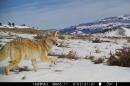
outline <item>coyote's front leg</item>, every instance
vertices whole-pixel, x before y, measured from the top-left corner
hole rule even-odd
[[[40,58],[42,62],[50,62],[51,64],[55,64],[57,59],[57,58],[51,56],[47,56],[49,55],[45,52],[43,53],[42,53]]]
[[[52,56],[48,56],[48,58],[51,63],[52,64],[56,64],[57,58],[57,57]]]
[[[36,59],[31,59],[32,65],[33,65],[33,69],[36,73],[37,69]]]

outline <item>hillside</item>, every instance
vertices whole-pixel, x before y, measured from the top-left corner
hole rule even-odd
[[[126,33],[130,33],[128,32],[125,33],[127,34],[122,34],[122,31],[129,31],[130,25],[130,15],[123,15],[125,16],[111,17],[105,18],[94,22],[88,23],[82,23],[78,25],[67,27],[69,28],[65,28],[59,31],[63,33],[74,34],[95,34],[99,33],[100,34],[104,34],[105,37],[107,33],[111,34],[115,33],[114,36],[119,36],[119,35],[122,36],[122,35],[124,36],[128,36],[130,35]],[[117,33],[118,35],[116,35]]]
[[[38,29],[28,26],[23,26],[17,25],[13,26],[5,25],[6,24],[0,26],[0,32],[8,32],[21,33],[25,33],[29,34],[27,33],[32,34],[43,33],[45,31],[43,30]]]

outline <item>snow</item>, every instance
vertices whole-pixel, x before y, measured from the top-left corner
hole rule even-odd
[[[125,35],[128,36],[130,36],[130,29],[123,27],[122,27],[125,31]]]
[[[109,36],[109,37],[113,36],[116,37],[120,37],[119,32],[118,30],[114,31],[113,31],[105,33],[105,36]]]
[[[125,20],[130,20],[130,16],[128,15],[124,16],[119,16],[119,17],[124,19]]]
[[[26,38],[33,39],[34,36],[36,36],[36,34],[15,34],[19,37]]]
[[[0,27],[1,28],[17,28],[21,29],[26,28],[30,28],[32,27],[26,26],[15,25],[14,27],[4,24],[1,26]]]
[[[52,54],[62,54],[62,53],[66,54],[70,51],[72,50],[77,53],[78,57],[83,58],[85,58],[87,56],[95,56],[97,58],[103,58],[107,56],[109,56],[110,52],[114,52],[113,53],[115,52],[115,49],[119,49],[123,47],[124,46],[123,42],[124,44],[125,40],[121,40],[120,41],[119,44],[115,44],[117,43],[115,42],[120,40],[115,40],[114,41],[109,43],[110,42],[95,43],[90,42],[92,41],[89,41],[85,40],[87,41],[82,40],[78,39],[80,40],[66,40],[64,41],[64,45],[68,47],[60,48],[62,47],[57,47],[50,52]],[[99,53],[96,53],[96,50],[99,50]]]
[[[101,24],[96,24],[92,25],[88,26],[90,25],[86,26],[88,25],[80,26],[75,27],[80,30],[88,28],[91,29],[95,29],[99,28],[106,29],[106,27],[108,27],[110,25],[114,26],[112,27],[116,26],[125,25],[129,25],[129,23],[125,23],[117,22],[116,23],[112,22],[113,23]]]
[[[125,15],[123,16],[119,16],[115,17],[117,16],[113,17],[109,17],[99,20],[92,22],[86,23],[82,23],[77,25],[71,26],[67,28],[62,29],[61,32],[63,32],[72,34],[76,34],[78,33],[76,32],[81,32],[77,34],[79,34],[82,35],[82,33],[89,35],[90,34],[94,34],[94,35],[98,33],[103,34],[101,33],[108,32],[108,36],[111,36],[112,33],[112,36],[117,36],[115,37],[122,36],[122,34],[120,35],[121,34],[116,34],[118,33],[117,29],[120,29],[121,26],[126,27],[130,26],[130,15]],[[117,31],[112,31],[115,30]],[[70,32],[69,30],[70,28]]]
[[[107,66],[104,64],[93,64],[89,61],[85,60],[72,60],[62,59],[58,59],[62,61],[51,67],[47,64],[39,62],[38,61],[39,65],[38,64],[39,70],[37,72],[31,71],[25,71],[18,73],[20,74],[12,73],[12,75],[6,76],[1,74],[0,77],[1,78],[0,82],[29,82],[27,81],[32,82],[85,82],[83,81],[88,82],[129,82],[130,80],[130,76],[129,74],[130,68],[121,67],[113,66]],[[23,77],[26,76],[26,79],[23,80],[22,77]],[[28,64],[26,63],[26,65],[30,65]]]
[[[9,26],[10,25],[5,25],[5,24],[1,26],[0,27],[1,28],[14,28]]]
[[[123,36],[128,37],[130,37],[130,29],[125,27],[121,27],[121,29],[117,29],[117,30],[104,33],[104,36],[106,36],[113,37],[111,36],[118,37],[125,37]],[[121,32],[123,33],[121,35],[120,31]],[[123,31],[121,31],[121,30],[122,30]]]
[[[49,66],[51,65],[49,63],[41,62],[39,59],[37,60],[38,70],[39,71],[35,72],[31,69],[33,68],[30,60],[25,60],[22,62],[23,66],[27,66],[30,70],[30,71],[15,72],[11,72],[11,75],[7,76],[3,74],[4,67],[8,64],[9,59],[7,59],[4,61],[0,62],[0,82],[130,82],[130,68],[128,67],[112,66],[108,66],[105,62],[100,64],[94,64],[89,60],[85,59],[86,56],[93,56],[96,58],[104,58],[104,59],[108,57],[110,52],[114,53],[116,49],[119,49],[123,47],[124,46],[130,46],[130,43],[127,43],[127,40],[123,39],[118,39],[100,38],[102,40],[108,40],[111,42],[92,43],[92,41],[79,39],[68,39],[64,40],[63,46],[64,45],[68,47],[54,47],[54,49],[48,53],[54,54],[58,54],[58,55],[63,53],[67,54],[68,52],[72,50],[75,51],[80,59],[76,60],[63,58],[59,58],[57,61],[56,65]],[[20,34],[12,33],[12,35],[24,37],[32,39],[34,35],[28,34]],[[4,37],[9,36],[9,35],[10,34],[1,32],[0,34],[1,36],[0,37]],[[9,39],[2,39],[4,40],[0,41],[0,44],[7,41]],[[99,50],[98,54],[97,52],[96,54],[96,50]],[[61,41],[63,40],[59,40],[57,41]],[[25,79],[22,78],[25,77]]]
[[[16,28],[32,28],[28,26],[21,26],[15,25]]]

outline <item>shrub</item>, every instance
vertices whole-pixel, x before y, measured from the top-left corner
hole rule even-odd
[[[104,59],[103,58],[99,58],[93,61],[95,65],[96,64],[99,64],[104,62]]]
[[[126,67],[130,67],[130,48],[128,47],[123,47],[123,49],[118,50],[120,49],[118,49],[115,54],[110,53],[110,57],[109,57],[107,62],[109,66],[110,65],[114,65]]]
[[[73,36],[69,38],[71,39],[83,39],[83,40],[87,39],[87,36],[85,35],[73,35]]]
[[[2,44],[0,44],[0,49],[2,46]]]
[[[127,42],[130,43],[130,39],[127,39]]]
[[[57,37],[60,39],[65,40],[66,38],[67,37],[61,35]]]
[[[86,56],[85,59],[88,59],[92,61],[96,58],[94,56]]]
[[[57,55],[59,59],[60,58],[65,58],[67,56],[63,53],[59,55]]]
[[[101,52],[99,48],[95,50],[95,53],[100,53]]]
[[[71,50],[72,51],[68,51],[70,52],[66,55],[67,58],[72,59],[78,59],[77,54],[77,53]]]
[[[92,40],[93,43],[101,43],[101,40],[98,38],[94,38],[96,39]]]
[[[87,59],[91,61],[92,63],[93,61],[95,65],[96,64],[103,63],[104,61],[104,59],[102,58],[95,58],[95,56],[86,56],[85,59]]]
[[[71,51],[70,50],[68,54],[66,54],[62,53],[62,54],[58,56],[58,58],[62,58],[75,59],[79,59],[79,57],[78,57],[76,52],[72,50]]]
[[[2,23],[0,21],[0,26],[2,26]]]
[[[33,37],[36,39],[40,39],[44,36],[40,35],[38,35]]]
[[[63,41],[59,42],[59,43],[58,47],[62,47],[63,48],[64,47],[69,48],[68,44],[65,44],[64,41]]]
[[[15,25],[15,23],[12,23],[13,28]]]
[[[26,24],[22,24],[21,26],[26,26]]]
[[[12,23],[8,22],[8,25],[11,26],[11,24]]]

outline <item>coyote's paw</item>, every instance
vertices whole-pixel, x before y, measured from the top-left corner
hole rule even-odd
[[[49,56],[49,59],[51,63],[51,65],[55,64],[56,66],[56,62],[58,58],[56,57]]]
[[[6,67],[5,66],[4,73],[6,75],[10,75],[10,72],[8,68]]]
[[[56,65],[57,59],[59,58],[54,58],[52,61],[52,63]]]

